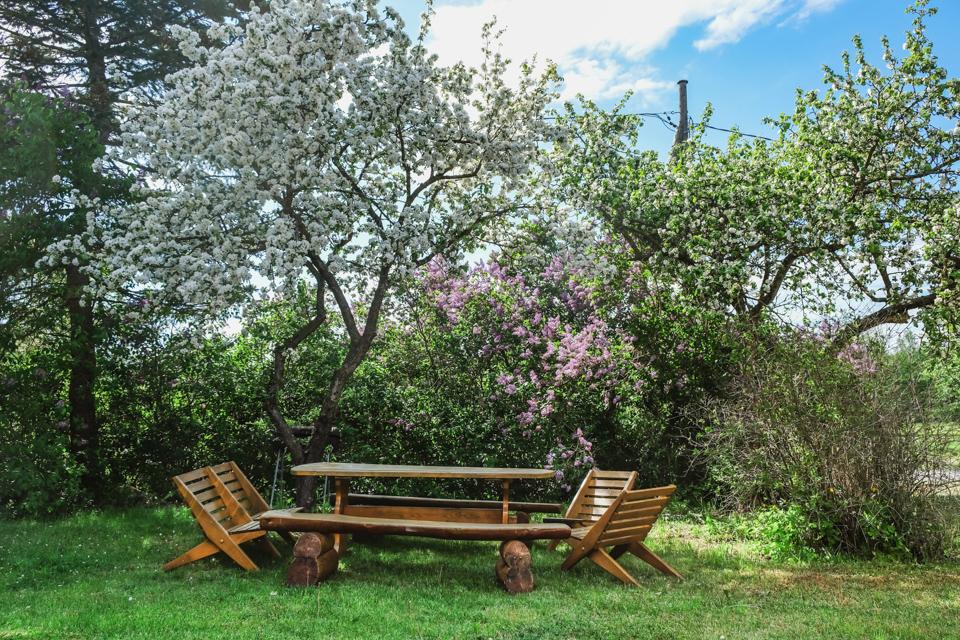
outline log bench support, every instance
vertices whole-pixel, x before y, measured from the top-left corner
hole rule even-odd
[[[533,592],[535,584],[531,568],[532,560],[529,547],[520,540],[506,540],[499,546],[499,556],[495,565],[495,574],[498,580],[508,593],[513,594]]]
[[[301,587],[314,586],[334,573],[338,567],[339,555],[334,546],[333,536],[324,534],[304,533],[300,537],[294,547],[293,553],[294,558],[288,570],[286,582],[288,586]]]

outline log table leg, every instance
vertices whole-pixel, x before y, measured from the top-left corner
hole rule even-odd
[[[507,540],[500,545],[498,558],[495,567],[495,573],[499,581],[508,592],[512,594],[531,592],[534,588],[534,580],[531,568],[531,553],[526,544],[519,540]]]
[[[307,532],[301,535],[294,547],[293,553],[294,558],[287,572],[287,586],[314,586],[336,571],[338,567],[339,556],[334,547],[333,537],[329,535],[322,535]]]

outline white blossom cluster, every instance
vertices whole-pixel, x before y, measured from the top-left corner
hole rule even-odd
[[[258,273],[280,295],[306,275],[331,287],[332,278],[361,284],[401,275],[476,236],[486,224],[509,212],[544,139],[551,133],[542,111],[555,97],[556,78],[552,68],[538,76],[526,65],[513,87],[503,81],[508,62],[497,53],[495,38],[489,38],[481,68],[439,67],[420,40],[408,38],[396,14],[379,12],[375,1],[276,0],[262,13],[254,2],[243,26],[217,25],[208,31],[216,46],[203,47],[198,33],[179,29],[180,49],[196,66],[167,77],[169,88],[159,106],[145,106],[122,128],[122,159],[143,167],[146,178],[135,186],[136,205],[92,213],[86,240],[101,247],[101,260],[91,268],[110,277],[99,286],[141,285],[175,301],[217,312],[234,303]]]

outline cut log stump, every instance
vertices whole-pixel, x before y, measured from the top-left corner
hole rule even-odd
[[[336,571],[338,567],[339,555],[333,547],[333,536],[310,533],[304,533],[298,539],[293,551],[294,559],[287,572],[287,585],[304,587],[309,586],[314,586]]]
[[[531,568],[531,553],[526,544],[518,540],[507,540],[500,545],[499,556],[495,566],[495,572],[498,580],[510,594],[531,592],[534,588],[534,580]]]
[[[333,548],[333,543],[332,536],[313,533],[305,533],[300,535],[294,546],[293,553],[294,557],[312,558],[316,558],[325,552]]]

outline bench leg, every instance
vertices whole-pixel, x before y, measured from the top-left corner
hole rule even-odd
[[[235,562],[247,571],[259,571],[258,567],[240,547],[236,542],[229,538],[226,538],[219,541],[217,545],[223,552]]]
[[[609,554],[601,548],[597,548],[589,554],[590,559],[599,566],[622,582],[636,586],[640,586],[638,581],[634,578]]]
[[[213,555],[220,551],[215,545],[210,542],[205,540],[188,551],[175,559],[170,561],[163,565],[163,570],[168,571]]]
[[[344,514],[349,506],[349,480],[345,478],[335,478],[335,496],[334,513],[339,514]],[[346,552],[348,545],[348,535],[338,533],[334,535],[334,548],[341,557]]]
[[[672,577],[682,578],[682,575],[649,549],[643,543],[637,542],[630,545],[629,551],[661,572]]]
[[[583,546],[575,542],[571,544],[571,549],[568,555],[562,564],[560,569],[568,570],[577,564],[577,563],[588,555],[588,551],[583,548]]]
[[[277,531],[276,533],[283,539],[292,546],[296,544],[296,540],[292,534],[288,531]]]

